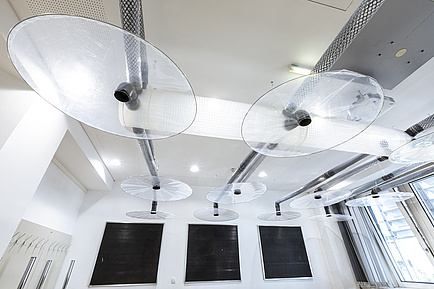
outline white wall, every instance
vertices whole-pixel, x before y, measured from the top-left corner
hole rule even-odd
[[[238,225],[241,263],[242,282],[184,284],[185,260],[188,223],[208,223],[197,219],[193,215],[193,211],[207,207],[211,207],[212,203],[206,200],[206,193],[212,188],[198,187],[193,187],[193,195],[185,200],[174,202],[159,202],[158,210],[175,214],[176,218],[156,222],[164,222],[164,227],[157,285],[127,287],[123,288],[176,288],[193,287],[199,289],[224,288],[271,288],[275,289],[292,287],[301,289],[306,288],[326,289],[331,288],[356,288],[351,266],[344,250],[343,244],[338,235],[339,231],[335,223],[326,225],[307,220],[314,213],[303,211],[303,217],[296,220],[276,223],[257,220],[256,216],[264,212],[274,210],[274,204],[265,204],[260,198],[252,202],[221,207],[236,210],[240,215],[240,219],[222,223]],[[87,192],[77,219],[73,235],[72,244],[61,272],[59,276],[65,276],[70,259],[75,259],[76,262],[68,288],[81,289],[87,288],[104,230],[106,221],[117,222],[154,222],[130,218],[125,215],[128,211],[145,210],[150,210],[150,202],[129,196],[120,189],[120,183],[116,182],[111,192],[93,191]],[[303,232],[309,258],[314,277],[309,279],[279,280],[263,281],[257,230],[257,225],[278,225],[301,226]],[[270,195],[281,196],[282,192],[266,192]],[[63,279],[59,278],[56,287],[61,288]],[[289,210],[289,204],[283,203],[282,210]],[[171,277],[176,277],[176,284],[171,284]],[[324,246],[322,238],[327,238],[327,245]]]
[[[71,235],[73,231],[73,227],[83,200],[85,193],[69,178],[52,162],[51,162],[41,182],[38,187],[25,212],[23,218],[24,219],[43,226]]]

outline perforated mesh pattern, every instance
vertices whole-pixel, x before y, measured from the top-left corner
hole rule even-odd
[[[141,2],[140,0],[120,0],[119,3],[120,7],[122,24],[122,28],[127,31],[144,39],[145,39],[144,27],[143,20]]]
[[[408,134],[413,137],[424,130],[431,128],[433,125],[434,127],[434,115],[432,115],[412,126],[405,131]]]
[[[62,14],[85,17],[105,22],[107,21],[103,4],[102,0],[77,0],[73,1],[67,0],[26,0],[27,4],[30,10],[33,15],[39,15],[48,13],[57,14]]]
[[[337,60],[344,52],[354,39],[373,16],[378,10],[384,2],[386,0],[364,0],[360,5],[343,28],[342,29],[315,66],[312,71],[314,73],[324,72],[329,70]]]
[[[148,82],[148,71],[146,49],[139,44],[136,39],[127,35],[124,38],[127,61],[129,76],[129,81],[135,84],[143,82],[143,87],[145,87]],[[127,31],[145,40],[145,35],[142,11],[141,2],[140,0],[120,0],[119,3],[120,7],[122,28]],[[141,87],[135,87],[139,89]]]

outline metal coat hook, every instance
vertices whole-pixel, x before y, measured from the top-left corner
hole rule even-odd
[[[36,249],[37,249],[39,244],[43,242],[45,239],[46,238],[42,238],[38,243],[37,242],[32,252],[32,255]]]
[[[66,246],[65,250],[65,254],[69,252],[68,251],[71,246],[71,244],[70,244]]]
[[[59,243],[61,242],[57,242],[53,241],[49,247],[47,251],[47,256],[49,252],[51,249],[54,253],[54,248],[56,247],[58,243]]]
[[[12,245],[8,252],[10,252],[13,248],[16,244],[17,246],[18,241],[24,236],[26,235],[26,233],[22,233],[22,235],[18,237]]]
[[[46,240],[41,246],[39,252],[40,255],[44,247],[49,241],[50,240]]]
[[[26,254],[29,249],[38,238],[39,240],[39,236],[37,237],[31,241],[27,247],[26,252],[25,252]]]
[[[64,253],[62,252],[65,252],[66,248],[68,245],[69,244],[65,244],[61,247],[60,252]]]
[[[9,244],[11,245],[13,242],[13,238],[19,234],[21,232],[17,231],[11,238],[11,240]]]
[[[33,235],[31,235],[25,239],[22,243],[17,252],[19,252],[21,249],[26,243]]]

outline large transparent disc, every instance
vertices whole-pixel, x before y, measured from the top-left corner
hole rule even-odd
[[[228,221],[237,219],[240,216],[234,211],[225,209],[217,208],[203,208],[205,209],[201,209],[194,212],[194,216],[199,219],[201,220],[208,221],[216,221],[214,222],[223,221]]]
[[[157,201],[174,201],[184,199],[188,197],[193,193],[191,187],[186,184],[179,181],[167,178],[161,177],[158,178],[159,182],[160,182],[159,186],[155,186],[156,178],[152,176],[135,176],[125,180],[121,184],[121,188],[127,193],[135,197],[148,200]]]
[[[326,190],[328,191],[323,191],[312,193],[314,194],[309,194],[294,200],[290,204],[291,208],[305,209],[316,208],[320,208],[338,203],[346,199],[351,195],[351,191],[341,190]]]
[[[387,192],[389,193],[376,194],[372,194],[364,197],[351,200],[347,201],[346,204],[348,206],[356,206],[360,207],[365,206],[378,205],[384,203],[394,203],[404,201],[414,196],[414,194],[410,192]]]
[[[11,61],[24,80],[42,97],[61,111],[83,123],[109,133],[134,138],[159,139],[179,134],[191,125],[196,115],[196,100],[191,87],[184,74],[165,54],[144,40],[117,27],[91,19],[62,15],[42,15],[22,21],[13,28],[8,37],[8,51]],[[133,85],[138,93],[138,100],[131,102],[120,102],[114,96],[114,92],[119,86],[126,91],[131,87],[125,83]],[[140,86],[146,88],[140,91]]]
[[[170,219],[176,217],[173,214],[159,211],[155,212],[145,211],[132,211],[125,214],[129,217],[140,219]]]
[[[345,70],[341,71],[319,73],[294,79],[284,83],[269,91],[253,104],[245,116],[242,126],[242,136],[245,142],[254,150],[264,155],[278,157],[294,157],[312,154],[338,146],[359,134],[369,126],[378,116],[383,105],[384,97],[382,87],[371,77]],[[271,144],[264,147],[264,143]]]
[[[266,187],[264,184],[257,182],[251,183],[237,183],[227,184],[223,186],[218,187],[210,191],[207,195],[207,199],[212,202],[216,203],[227,204],[231,204],[247,202],[260,197],[266,192]]]
[[[309,217],[310,220],[317,221],[324,221],[322,222],[331,221],[347,221],[353,219],[353,217],[349,215],[337,214],[327,214],[325,215],[316,215]]]
[[[429,161],[434,161],[434,133],[430,133],[430,134],[412,141],[404,145],[397,149],[389,156],[389,160],[394,163],[398,163],[405,164]]]
[[[297,219],[297,218],[301,217],[301,213],[292,211],[286,211],[280,212],[280,215],[278,215],[274,210],[273,212],[269,212],[260,214],[258,217],[258,219],[266,221],[284,221]]]

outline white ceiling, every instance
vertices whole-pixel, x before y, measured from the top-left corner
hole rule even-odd
[[[198,96],[241,102],[251,104],[273,86],[298,76],[287,71],[291,63],[312,68],[359,4],[360,0],[325,0],[321,1],[291,0],[254,1],[250,0],[233,1],[229,0],[167,0],[163,1],[143,0],[143,5],[146,35],[146,39],[167,54],[184,72]],[[209,186],[220,186],[226,182],[250,150],[243,141],[184,134],[153,142],[160,175],[180,180],[190,185]],[[353,155],[347,152],[327,151],[310,156],[290,159],[267,158],[249,180],[264,182],[269,189],[282,191],[282,195],[297,188]],[[376,125],[404,129],[432,113],[433,103],[432,99],[434,62],[432,60],[387,94],[395,99],[397,104],[377,121]],[[123,180],[127,177],[149,173],[136,141],[108,134],[83,125],[88,135],[111,174],[114,180]],[[102,0],[98,1],[72,0],[52,1],[0,0],[3,6],[11,4],[18,18],[23,19],[39,12],[71,13],[78,15],[98,18],[119,26],[119,9],[117,1]],[[56,157],[71,172],[83,170],[87,165],[82,156],[74,157],[74,151],[67,148],[75,145],[66,143],[61,146]],[[0,68],[19,79],[7,56],[5,40],[1,38],[0,53]],[[73,174],[87,189],[99,189],[98,182]],[[349,187],[362,184],[360,178],[354,177],[347,181]],[[388,170],[389,164],[385,163],[375,169],[381,174]],[[189,172],[189,166],[196,163],[201,169],[198,173]],[[119,159],[123,165],[116,167],[109,163],[114,158]],[[268,176],[262,179],[257,176],[258,171],[266,171]],[[9,23],[0,23],[2,31],[9,30]],[[67,137],[64,142],[72,141]]]

